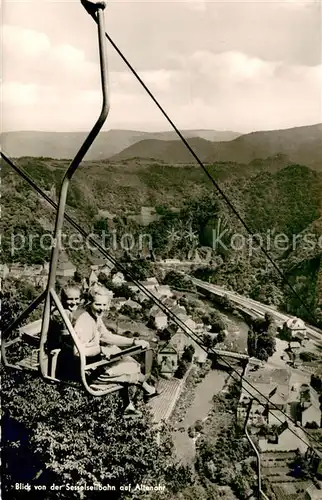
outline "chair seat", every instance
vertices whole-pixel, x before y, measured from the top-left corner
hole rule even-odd
[[[22,326],[22,327],[19,328],[19,332],[22,334],[33,335],[33,336],[38,335],[40,335],[41,331],[42,321],[41,319],[34,321]]]
[[[40,340],[41,328],[42,320],[40,319],[27,324],[19,328],[19,332],[21,336],[23,341],[27,343],[33,347],[37,347],[39,346]]]

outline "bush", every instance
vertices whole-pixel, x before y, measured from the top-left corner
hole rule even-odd
[[[140,316],[140,311],[138,311],[126,304],[124,304],[120,309],[119,313],[128,316],[130,319],[135,320],[139,318]]]
[[[305,426],[305,428],[310,429],[318,429],[319,427],[319,425],[315,422],[307,422]]]
[[[189,287],[193,288],[192,283],[188,280],[181,274],[175,271],[171,271],[166,274],[166,275],[164,279],[164,284],[166,284],[174,288],[181,289],[185,289],[189,284]]]
[[[194,438],[195,436],[195,430],[193,426],[190,426],[188,429],[188,435],[190,438]]]
[[[217,342],[219,343],[224,341],[226,337],[226,334],[224,332],[220,331],[218,334],[217,338]]]
[[[192,361],[195,350],[195,348],[191,345],[187,346],[185,346],[182,356],[182,360],[185,361],[187,361],[189,364]]]
[[[128,271],[133,275],[136,280],[144,280],[148,278],[151,274],[152,272],[152,265],[150,261],[143,259],[137,259],[126,264],[125,266],[127,270]]]
[[[219,297],[218,302],[224,310],[229,311],[233,310],[234,309],[234,305],[230,299],[229,299],[227,295],[223,295],[225,296]]]
[[[310,362],[318,359],[318,358],[314,353],[308,352],[301,352],[300,355],[299,354],[301,360],[305,362]]]
[[[182,379],[187,371],[189,367],[190,363],[187,361],[183,359],[181,359],[178,364],[177,371],[176,369],[175,376],[177,378]]]
[[[313,388],[319,393],[321,393],[322,391],[322,380],[321,376],[319,376],[312,374],[311,377],[311,381],[310,383]]]
[[[203,424],[201,420],[197,420],[195,423],[195,429],[197,432],[201,432],[203,428]]]

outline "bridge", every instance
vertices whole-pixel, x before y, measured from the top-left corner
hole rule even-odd
[[[267,313],[271,314],[279,326],[282,326],[288,319],[293,318],[293,316],[279,311],[273,307],[243,296],[217,285],[211,284],[190,276],[187,277],[195,284],[197,288],[212,294],[213,295],[219,297],[227,296],[229,300],[235,304],[237,309],[257,317],[262,318]],[[310,325],[306,324],[307,336],[313,340],[322,343],[322,331],[317,328]]]
[[[227,357],[240,360],[249,360],[249,355],[237,352],[214,348],[213,351],[216,354],[221,357]]]

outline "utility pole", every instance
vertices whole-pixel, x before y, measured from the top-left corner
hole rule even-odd
[[[249,417],[250,413],[253,403],[253,399],[251,399],[249,406],[247,410],[246,418],[245,422],[244,429],[246,436],[256,455],[257,459],[257,496],[258,500],[260,500],[262,496],[265,500],[269,500],[265,493],[262,491],[261,486],[261,469],[260,454],[257,448],[251,438],[248,432],[247,427]]]

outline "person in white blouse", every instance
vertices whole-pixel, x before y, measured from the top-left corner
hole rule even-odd
[[[113,293],[102,286],[98,285],[89,292],[90,301],[86,309],[77,319],[74,326],[74,330],[85,350],[85,355],[91,357],[102,354],[109,359],[112,354],[121,352],[120,347],[129,347],[135,345],[144,348],[149,348],[149,342],[136,338],[128,338],[120,335],[114,334],[107,329],[102,319],[103,314],[109,309]],[[128,355],[127,357],[107,366],[105,372],[101,377],[102,381],[129,384],[140,385],[145,392],[146,397],[150,398],[159,394],[156,388],[147,383],[144,376],[141,372],[141,368],[139,363]],[[125,411],[125,413],[137,412],[136,411],[131,401]],[[78,355],[76,347],[74,354]]]

